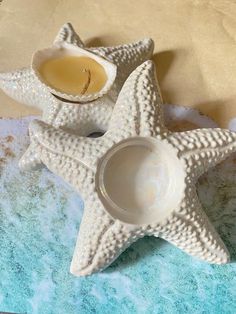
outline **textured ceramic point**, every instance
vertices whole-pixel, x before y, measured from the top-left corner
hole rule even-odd
[[[42,83],[36,76],[31,68],[26,68],[9,73],[4,73],[0,74],[0,88],[11,97],[20,102],[31,106],[40,107],[43,111],[43,120],[57,128],[62,128],[79,135],[86,136],[92,132],[101,131],[106,131],[111,114],[119,92],[123,84],[129,75],[138,65],[151,58],[153,52],[154,46],[152,39],[145,39],[134,43],[111,47],[106,47],[86,48],[80,38],[75,32],[71,24],[67,23],[60,30],[51,49],[55,49],[64,45],[69,49],[79,49],[85,53],[91,53],[99,58],[103,58],[117,67],[117,74],[113,85],[103,96],[91,102],[80,104],[74,104],[60,100],[52,95],[49,88]],[[20,168],[28,170],[36,168],[42,163],[39,157],[35,154],[34,145],[31,145],[23,156],[20,162]]]
[[[133,242],[145,235],[159,236],[175,245],[187,253],[210,263],[223,264],[229,262],[229,254],[224,244],[204,213],[197,196],[195,184],[200,175],[224,159],[236,150],[236,134],[227,130],[217,129],[201,129],[177,133],[172,133],[165,128],[163,120],[161,100],[155,76],[155,66],[150,60],[142,64],[129,76],[120,93],[111,118],[108,131],[100,138],[84,138],[53,127],[41,121],[34,121],[30,127],[31,138],[37,154],[48,168],[55,173],[61,176],[77,190],[81,193],[84,199],[85,207],[77,242],[71,266],[71,272],[76,275],[87,275],[105,268],[110,264]],[[110,185],[109,170],[114,171],[114,178],[121,187],[125,183],[118,169],[125,174],[124,163],[117,167],[117,160],[126,159],[127,149],[132,158],[135,154],[134,148],[148,150],[155,155],[146,155],[149,159],[159,160],[158,164],[163,167],[164,175],[157,171],[157,178],[166,188],[158,192],[158,184],[154,190],[156,198],[153,202],[144,198],[139,199],[135,198],[121,200],[115,193],[115,186]],[[145,166],[140,158],[135,161],[137,168]],[[134,190],[138,187],[135,180],[129,189]]]

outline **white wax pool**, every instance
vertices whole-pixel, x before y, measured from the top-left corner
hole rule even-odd
[[[158,141],[150,141],[144,138],[140,138],[135,140],[130,140],[119,145],[109,152],[102,162],[99,172],[99,178],[98,182],[102,199],[106,208],[111,215],[123,221],[131,223],[139,224],[161,220],[174,208],[176,208],[176,203],[180,200],[182,193],[184,184],[183,167],[172,147],[165,143]]]

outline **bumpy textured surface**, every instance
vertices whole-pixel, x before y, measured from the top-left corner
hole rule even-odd
[[[198,314],[208,313],[235,314],[236,308],[236,179],[235,155],[208,171],[198,182],[197,189],[202,204],[207,214],[229,249],[232,262],[225,265],[215,265],[204,263],[186,254],[174,246],[159,238],[145,237],[132,245],[107,269],[92,276],[78,278],[71,275],[68,270],[80,221],[84,211],[83,202],[79,195],[61,179],[45,169],[32,172],[22,172],[18,166],[18,159],[29,143],[28,128],[29,118],[19,119],[0,119],[0,215],[1,219],[0,232],[1,236],[0,247],[0,311],[17,313],[44,314],[86,314],[90,313],[103,314],[121,314],[162,314],[185,313]],[[190,109],[176,112],[175,108],[168,106],[171,111],[171,120],[175,121],[186,116],[197,117],[197,113]],[[197,125],[207,127],[213,126],[204,116],[199,116]],[[186,129],[182,121],[177,131]],[[173,124],[169,120],[168,127],[173,129]]]
[[[80,192],[85,202],[85,210],[71,266],[71,272],[76,275],[87,275],[105,268],[123,251],[133,242],[145,235],[153,235],[164,238],[191,255],[198,257],[210,263],[222,264],[229,262],[229,254],[226,248],[204,213],[198,200],[195,188],[195,184],[200,174],[224,159],[236,150],[236,134],[227,130],[215,129],[205,129],[176,133],[172,133],[164,127],[160,92],[156,81],[154,64],[150,61],[146,61],[131,74],[123,87],[119,96],[110,122],[108,131],[101,138],[85,138],[76,136],[39,121],[33,121],[30,126],[31,139],[38,156],[49,169],[62,177]],[[105,154],[115,145],[134,136],[162,141],[169,144],[174,148],[177,158],[184,164],[185,178],[185,188],[181,202],[164,221],[140,226],[124,223],[109,216],[106,209],[99,198],[95,179],[98,163]]]
[[[56,127],[61,127],[65,129],[81,135],[87,135],[98,130],[105,131],[107,128],[109,119],[120,89],[130,73],[139,65],[152,56],[154,45],[152,39],[145,39],[134,43],[122,45],[115,47],[109,47],[87,48],[86,49],[98,55],[106,58],[117,66],[117,74],[115,82],[109,92],[102,97],[92,102],[83,104],[74,104],[62,101],[54,97],[50,93],[38,79],[30,68],[27,68],[9,73],[4,73],[0,74],[0,87],[6,94],[20,102],[33,106],[39,107],[43,109],[43,120],[48,123]],[[66,23],[60,30],[54,42],[55,45],[63,41],[72,45],[77,45],[82,48],[85,46],[70,24]],[[28,150],[22,158],[20,163],[21,169],[34,169],[42,163],[34,153],[34,147],[30,146]]]

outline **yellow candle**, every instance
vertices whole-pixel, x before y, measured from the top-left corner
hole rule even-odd
[[[103,67],[97,62],[93,59],[88,57],[68,56],[63,56],[63,57],[51,59],[46,60],[39,68],[39,74],[43,77],[47,84],[56,90],[67,94],[76,95],[84,95],[93,94],[100,91],[104,86],[107,80],[107,76],[105,71]]]

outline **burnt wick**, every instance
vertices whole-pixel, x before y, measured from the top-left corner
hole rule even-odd
[[[89,86],[91,82],[91,71],[87,69],[84,69],[84,72],[88,73],[88,74],[87,80],[81,92],[82,95],[84,95],[88,89]]]

